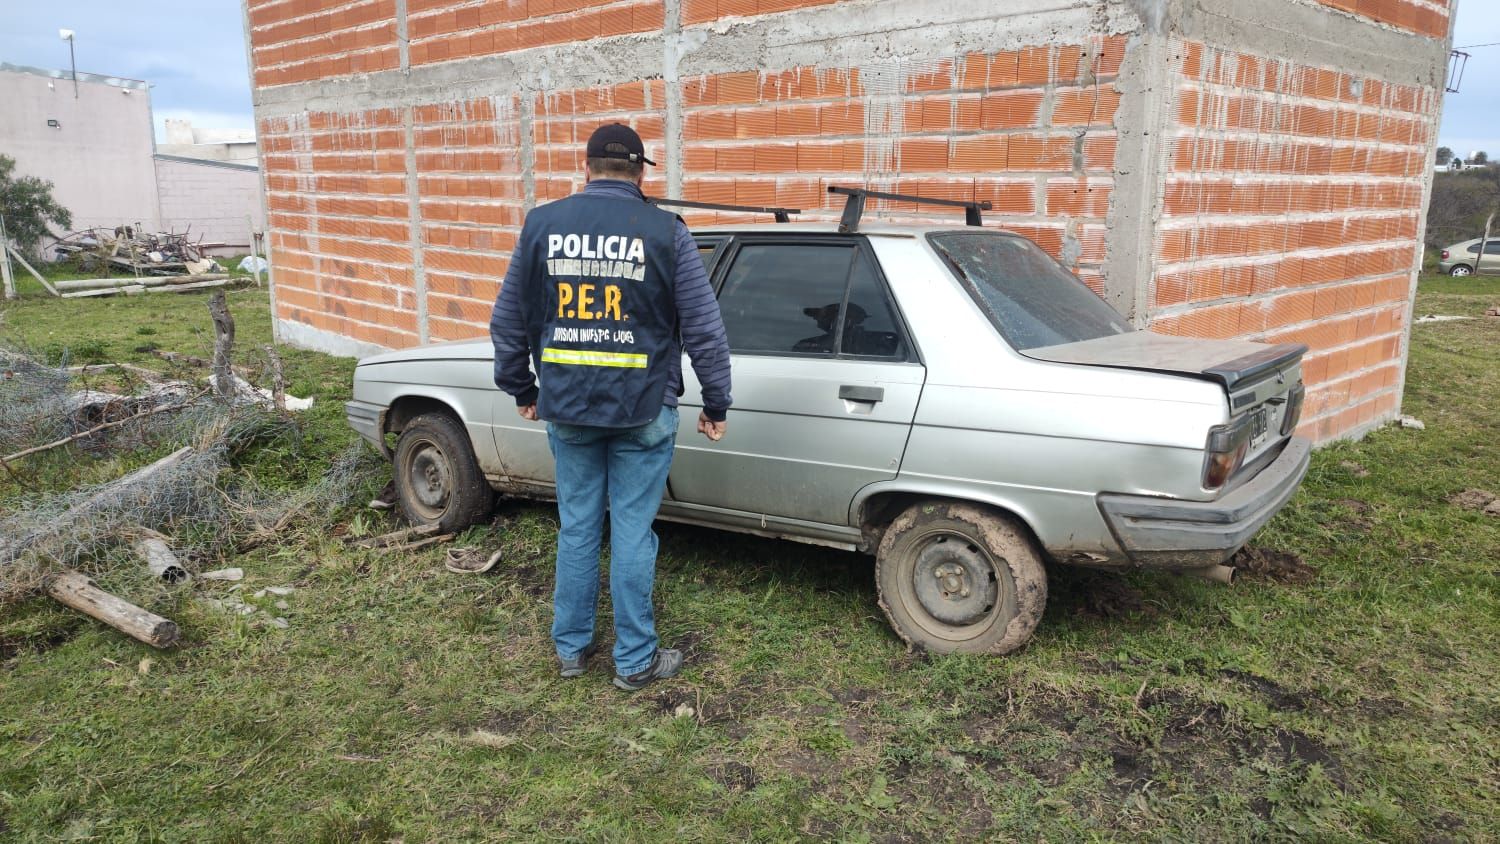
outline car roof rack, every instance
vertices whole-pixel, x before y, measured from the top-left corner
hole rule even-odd
[[[831,185],[827,187],[829,193],[844,195],[848,197],[839,226],[840,233],[852,233],[857,231],[867,198],[885,199],[910,202],[922,204],[964,208],[966,225],[971,226],[982,226],[980,211],[992,209],[992,204],[988,201],[973,201],[951,200],[882,192],[865,189]]]
[[[801,214],[801,209],[794,209],[775,207],[743,206],[739,205],[711,203],[651,197],[647,197],[646,201],[652,205],[679,207],[719,211],[772,214],[777,223],[790,223],[790,214]]]

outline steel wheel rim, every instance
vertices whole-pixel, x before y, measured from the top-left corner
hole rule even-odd
[[[1450,275],[1461,277],[1470,275],[1471,272],[1468,267],[1461,265],[1455,267],[1450,271]]]
[[[899,584],[902,600],[913,622],[929,636],[956,644],[971,641],[1016,615],[1015,585],[1007,564],[974,538],[954,530],[935,528],[917,536],[902,565]]]
[[[426,521],[437,521],[447,512],[453,484],[451,463],[440,447],[434,441],[423,438],[414,443],[407,453],[403,468],[403,473],[409,493],[407,499],[413,510]]]

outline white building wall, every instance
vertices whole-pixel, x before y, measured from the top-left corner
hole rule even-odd
[[[258,231],[264,227],[259,196],[260,186],[258,167],[207,161],[185,160],[159,154],[155,159],[162,229],[176,232],[189,231],[195,241],[200,234],[204,241],[224,242],[240,251],[248,250],[250,217]]]
[[[79,74],[78,97],[74,97],[74,83],[65,71],[56,79],[51,72],[0,64],[0,153],[16,159],[18,175],[39,177],[53,182],[53,196],[72,213],[74,228],[141,224],[148,229],[159,227],[153,134],[149,90],[144,82]]]

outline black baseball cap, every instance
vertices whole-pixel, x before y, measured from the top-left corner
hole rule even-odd
[[[595,130],[587,142],[586,158],[607,158],[627,160],[655,166],[655,162],[646,157],[643,143],[639,135],[629,126],[617,122],[602,126]]]

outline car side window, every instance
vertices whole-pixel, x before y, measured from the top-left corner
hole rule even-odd
[[[850,279],[840,351],[845,355],[867,357],[904,357],[904,346],[895,315],[871,260],[867,255],[859,254],[856,259]]]
[[[805,244],[746,244],[739,249],[728,271],[718,299],[731,351],[832,356],[837,342],[838,316],[844,303],[851,266],[858,253],[853,243]]]
[[[1493,240],[1485,242],[1484,254],[1489,255],[1493,255],[1500,254],[1500,240]]]
[[[1469,245],[1466,249],[1466,251],[1472,254],[1478,254],[1479,250],[1479,243],[1474,243]]]

